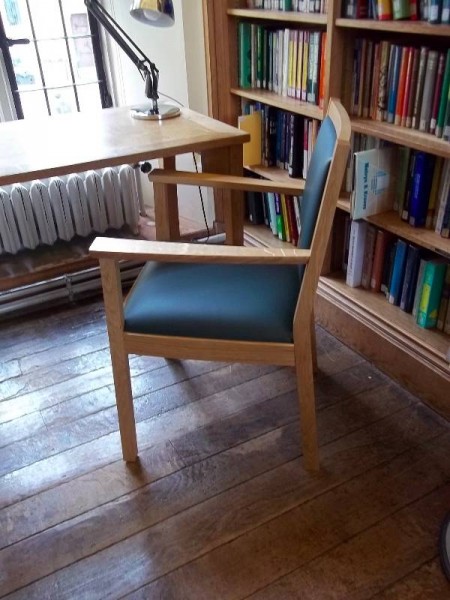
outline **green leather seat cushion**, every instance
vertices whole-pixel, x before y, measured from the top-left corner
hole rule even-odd
[[[292,325],[299,289],[299,274],[296,266],[156,263],[149,262],[143,269],[125,304],[125,331],[129,332],[201,338],[292,343]]]

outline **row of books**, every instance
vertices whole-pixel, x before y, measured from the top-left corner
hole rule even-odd
[[[363,218],[392,209],[398,211],[399,217],[414,227],[423,227],[433,230],[442,237],[450,238],[450,160],[406,147],[388,145],[383,147],[373,148],[353,153],[353,188],[351,192],[351,213],[354,219]]]
[[[257,152],[252,154],[252,159],[246,159],[247,143],[244,147],[244,163],[248,165],[262,165],[266,167],[277,167],[287,171],[291,177],[305,178],[320,124],[318,120],[312,119],[265,104],[250,102],[245,102],[243,106],[244,115],[239,118],[239,127],[249,132],[252,138],[250,144],[258,148]],[[247,128],[246,120],[252,121],[253,128]]]
[[[327,13],[327,0],[247,0],[247,7],[251,9],[262,9],[267,10],[282,11],[286,12],[290,11],[304,13]]]
[[[289,242],[296,246],[298,242],[300,230],[300,197],[274,193],[246,192],[246,200],[247,218],[252,224],[259,225],[264,224],[271,229],[273,235],[284,241]]]
[[[426,21],[432,24],[450,24],[450,4],[449,0],[346,0],[343,6],[343,16],[347,18],[361,19],[390,20],[417,20]]]
[[[283,96],[295,98],[301,101],[316,105],[323,106],[324,91],[326,32],[284,28],[276,29],[241,20],[238,26],[238,43],[239,51],[238,78],[240,87],[246,89],[264,89],[272,91]]]
[[[450,139],[450,49],[443,51],[423,47],[404,46],[393,44],[386,40],[377,42],[359,37],[355,42],[354,49],[350,111],[352,115],[382,121],[430,133],[448,140]]]
[[[349,216],[346,221],[346,232],[343,259],[343,269],[346,274],[346,283],[351,287],[362,287],[373,292],[384,293],[388,302],[413,315],[418,325],[424,328],[436,328],[450,334],[450,310],[449,306],[450,286],[450,264],[448,260],[424,254],[422,249],[362,220],[351,220]]]

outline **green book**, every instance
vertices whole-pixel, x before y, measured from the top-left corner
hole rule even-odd
[[[432,328],[436,326],[437,322],[440,303],[447,266],[445,260],[438,259],[428,261],[425,267],[423,279],[422,291],[418,308],[417,321],[418,325],[424,328]]]
[[[251,73],[251,30],[250,23],[246,22],[240,22],[238,28],[239,54],[239,71],[238,75],[239,79],[239,86],[242,88],[252,88]]]
[[[450,48],[447,52],[442,88],[437,120],[435,133],[437,137],[442,137],[444,129],[445,123],[445,118],[447,109],[449,92],[450,88]]]

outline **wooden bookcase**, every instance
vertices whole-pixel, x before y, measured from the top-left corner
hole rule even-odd
[[[262,90],[238,88],[238,24],[240,20],[323,30],[327,32],[325,83],[325,107],[330,96],[340,97],[346,105],[346,96],[343,83],[351,74],[351,47],[354,38],[366,34],[374,39],[409,40],[418,44],[437,43],[445,47],[450,37],[450,26],[407,21],[388,21],[341,19],[341,0],[328,0],[328,11],[326,15],[248,9],[246,0],[203,0],[206,40],[210,114],[216,118],[236,126],[242,98],[257,101],[312,118],[323,119],[323,111],[318,107]],[[317,321],[347,344],[363,354],[388,374],[415,393],[447,418],[450,418],[450,336],[435,330],[428,330],[418,327],[411,315],[388,303],[381,294],[374,294],[361,288],[351,288],[346,285],[344,273],[332,272],[331,261],[325,268],[320,281],[316,310]],[[351,120],[354,131],[441,156],[450,159],[450,143],[434,136],[409,129],[367,119],[356,118]],[[369,220],[377,226],[440,255],[450,257],[450,242],[429,230],[411,228],[393,212],[373,216]],[[284,244],[275,238],[267,227],[248,225],[246,229],[246,244],[267,246]],[[349,201],[343,196],[338,205],[330,248],[343,241],[344,214],[349,211]],[[273,168],[251,167],[255,173],[274,180],[287,178],[287,173]]]

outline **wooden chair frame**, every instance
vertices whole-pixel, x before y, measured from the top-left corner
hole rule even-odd
[[[304,461],[307,470],[319,470],[319,460],[313,375],[315,354],[314,319],[313,307],[314,299],[332,225],[334,214],[347,160],[350,135],[350,124],[347,114],[339,102],[331,100],[327,111],[337,132],[337,141],[325,187],[310,250],[238,247],[104,238],[96,238],[90,249],[91,255],[99,258],[113,371],[123,456],[126,461],[135,461],[138,453],[128,354],[159,356],[175,359],[191,359],[273,364],[296,367]],[[124,331],[123,299],[118,262],[124,259],[167,262],[235,263],[293,265],[306,264],[293,322],[293,343],[271,343],[193,338],[129,333]],[[155,170],[150,176],[155,188],[169,184],[204,185],[226,189],[272,191],[298,195],[303,186],[297,183],[284,184],[226,175],[184,173],[171,170]]]

